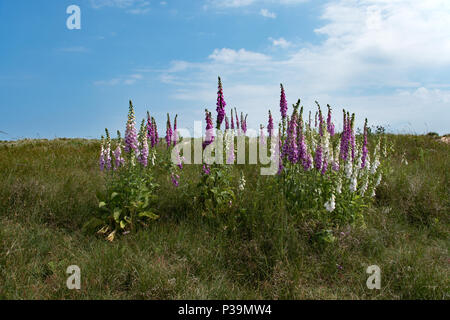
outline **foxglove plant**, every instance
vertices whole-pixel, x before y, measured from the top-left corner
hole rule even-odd
[[[104,140],[104,136],[102,134],[101,139],[101,148],[100,152],[99,163],[100,171],[104,171],[105,165],[105,150],[104,146],[105,142]]]
[[[368,146],[367,148],[368,143],[367,136],[368,132],[367,123],[367,119],[365,120],[364,129],[364,135],[363,140],[364,138],[362,153],[362,159],[361,168],[364,168],[366,165],[366,160],[368,156]]]
[[[218,79],[217,105],[216,103],[217,109],[216,107],[217,115],[217,125],[216,127],[219,131],[226,114],[225,109],[226,103],[224,99],[222,84],[220,76]]]
[[[148,110],[147,112],[147,123],[146,127],[147,131],[147,138],[150,143],[152,148],[154,147],[153,138],[154,133],[153,132],[153,128],[152,119],[150,116],[150,114]]]
[[[368,144],[367,121],[365,125],[365,131],[361,142],[356,139],[354,128],[355,115],[343,110],[343,129],[341,135],[336,135],[334,123],[332,121],[331,108],[328,104],[328,116],[325,120],[317,102],[316,123],[315,129],[311,125],[311,111],[307,124],[303,122],[303,107],[297,112],[300,102],[294,105],[294,111],[290,118],[286,115],[287,131],[282,150],[282,160],[279,171],[283,184],[283,192],[286,198],[289,211],[318,209],[333,213],[333,215],[320,216],[321,225],[330,226],[345,223],[353,223],[362,217],[362,209],[374,194],[374,190],[379,182],[380,176],[377,169],[380,165],[379,154],[380,147],[376,147],[373,155],[374,163],[370,161],[371,157]],[[281,136],[281,123],[279,135]],[[297,141],[293,145],[292,141]]]
[[[157,128],[156,120],[152,117],[153,134],[152,145],[152,147],[157,146],[159,143],[158,129]]]
[[[134,155],[137,155],[139,151],[138,150],[137,134],[135,126],[135,121],[134,108],[132,104],[132,101],[130,99],[129,106],[129,111],[125,134],[125,149],[124,149],[126,153],[130,153],[134,152]]]
[[[262,125],[260,125],[260,139],[259,143],[261,146],[266,145],[266,141],[264,133],[264,126]]]
[[[269,116],[267,130],[269,138],[272,138],[273,134],[274,126],[272,115],[270,109],[269,112]]]
[[[235,128],[234,118],[233,113],[233,109],[231,109],[231,119],[230,117],[231,121],[231,130],[234,130]]]
[[[328,109],[327,126],[328,133],[329,133],[331,137],[333,137],[335,133],[335,126],[333,122],[332,121],[332,115],[331,106],[329,105],[327,105]]]
[[[139,162],[145,167],[147,167],[148,163],[149,147],[148,149],[147,132],[145,122],[145,120],[142,120],[142,122],[139,136],[139,140],[140,150],[138,158]]]
[[[284,88],[282,84],[280,84],[281,89],[280,100],[280,111],[283,122],[286,118],[288,109],[288,105],[287,102]]]
[[[176,113],[174,121],[173,134],[171,138],[172,138],[172,142],[174,147],[176,146],[178,141],[177,124],[177,119],[178,115]]]
[[[205,140],[203,143],[203,149],[204,149],[214,141],[214,134],[212,118],[211,114],[206,108],[205,110],[206,130],[205,136]]]
[[[237,134],[240,135],[240,124],[237,111],[235,107],[234,109],[235,113],[236,124]]]
[[[105,161],[107,170],[111,170],[112,169],[111,150],[111,141],[108,129],[105,129],[106,137],[106,146],[104,151],[105,153]]]
[[[172,139],[172,135],[173,133],[172,128],[170,120],[170,116],[171,115],[167,114],[166,132],[166,136],[165,138],[168,150],[171,146]]]
[[[115,164],[114,169],[115,170],[119,169],[119,167],[123,166],[125,162],[125,161],[122,156],[122,140],[121,135],[119,130],[117,130],[117,145],[115,150],[114,153],[113,152],[115,162],[113,163]]]

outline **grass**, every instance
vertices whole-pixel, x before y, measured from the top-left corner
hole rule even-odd
[[[205,218],[193,204],[200,170],[197,166],[185,166],[179,193],[175,191],[166,172],[157,169],[156,178],[161,187],[157,213],[162,217],[147,229],[120,237],[112,244],[95,235],[83,232],[82,227],[97,209],[96,192],[104,189],[103,178],[98,169],[99,141],[78,139],[28,140],[0,143],[0,299],[449,299],[449,278],[450,146],[433,136],[391,135],[395,147],[391,174],[384,179],[378,191],[375,203],[365,213],[365,225],[334,230],[338,240],[328,245],[318,245],[292,215],[287,214],[275,184],[269,181],[275,177],[261,177],[254,166],[236,166],[236,174],[244,170],[248,188],[239,196],[238,204],[245,227],[237,229],[231,226],[218,225]],[[368,290],[366,268],[374,263],[382,269],[382,290]],[[81,268],[81,290],[67,290],[66,285],[66,267],[76,264]]]

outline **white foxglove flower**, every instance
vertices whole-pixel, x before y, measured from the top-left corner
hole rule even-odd
[[[380,185],[382,178],[382,174],[380,173],[377,178],[377,180],[375,186],[376,187]]]
[[[364,178],[364,182],[362,186],[360,191],[362,196],[364,196],[364,195],[368,188],[369,183],[369,179],[367,174]]]
[[[331,199],[324,204],[325,209],[329,212],[333,212],[334,211],[336,206],[335,200],[335,196],[333,193]]]
[[[338,183],[336,188],[336,192],[337,194],[341,194],[342,192],[342,182],[341,178],[339,178]]]
[[[372,175],[375,174],[380,164],[379,158],[378,155],[375,159],[374,163],[372,164],[370,172]]]
[[[350,183],[350,190],[352,193],[356,191],[357,187],[357,179],[356,175],[353,175]]]
[[[353,172],[352,162],[348,159],[347,160],[345,166],[345,173],[347,178],[350,179],[351,179]]]
[[[243,174],[239,182],[239,186],[238,187],[240,191],[243,191],[245,189],[246,181],[244,176]]]

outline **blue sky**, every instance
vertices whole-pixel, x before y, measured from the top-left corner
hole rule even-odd
[[[356,113],[360,124],[366,116],[371,124],[382,124],[397,132],[420,133],[436,131],[442,134],[450,131],[450,0],[344,0],[340,1],[274,0],[171,0],[163,1],[141,0],[51,0],[46,1],[4,0],[0,2],[0,36],[2,43],[0,54],[0,132],[0,139],[72,137],[99,138],[105,127],[123,130],[127,113],[127,100],[133,100],[138,118],[143,118],[147,109],[155,116],[162,131],[167,112],[179,114],[180,127],[192,129],[194,120],[202,120],[204,108],[215,109],[217,75],[222,76],[227,104],[249,114],[249,126],[255,128],[265,122],[268,108],[278,115],[279,84],[284,83],[290,104],[301,98],[306,109],[312,109],[316,99],[324,106],[330,103],[340,121],[342,107]],[[68,30],[66,8],[73,3],[81,8],[81,30]]]

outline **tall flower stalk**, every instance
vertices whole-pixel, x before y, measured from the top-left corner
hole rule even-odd
[[[135,155],[137,155],[139,151],[138,149],[137,134],[135,126],[136,125],[135,121],[134,108],[132,104],[132,101],[130,99],[129,104],[129,111],[125,134],[125,149],[124,149],[126,153],[130,153],[134,152]]]
[[[225,110],[226,103],[224,99],[222,84],[221,79],[222,78],[218,77],[218,89],[217,96],[218,94],[216,107],[217,115],[217,124],[216,128],[220,131],[221,125],[226,115]]]
[[[214,141],[214,132],[212,119],[211,112],[209,112],[206,108],[205,110],[206,130],[205,136],[205,140],[203,143],[203,149],[204,149]]]
[[[171,124],[170,117],[169,113],[167,113],[166,134],[166,136],[165,138],[167,146],[167,148],[171,148],[172,136],[173,133]]]

